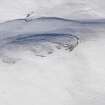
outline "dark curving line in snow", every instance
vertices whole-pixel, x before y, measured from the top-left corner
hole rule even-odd
[[[62,34],[52,33],[46,33],[42,34],[31,34],[25,35],[27,34],[19,35],[18,37],[18,35],[15,37],[10,37],[4,40],[6,42],[0,46],[1,49],[6,49],[7,47],[9,48],[12,44],[12,46],[14,49],[16,45],[25,47],[26,46],[30,46],[28,45],[35,46],[42,46],[44,44],[48,43],[57,44],[59,46],[63,46],[70,49],[71,50],[77,46],[79,42],[79,38],[77,36],[70,34],[66,34],[62,33],[64,34],[60,33]],[[48,46],[47,44],[46,46]]]
[[[0,24],[2,24],[15,21],[20,21],[29,22],[35,20],[39,20],[43,21],[47,19],[48,21],[55,20],[59,20],[69,22],[71,22],[69,21],[79,23],[81,21],[79,20],[67,19],[59,17],[37,17],[39,18],[25,18],[19,19],[9,20],[5,22],[1,23]],[[31,20],[29,21],[27,21],[27,19]]]
[[[61,33],[62,34],[52,33],[46,33],[42,34],[30,34],[32,35],[28,34],[28,35],[25,34],[14,37],[10,37],[6,39],[5,40],[5,44],[4,44],[0,47],[1,51],[0,51],[2,59],[3,62],[11,64],[9,63],[12,63],[13,64],[17,62],[19,58],[15,58],[10,55],[8,55],[8,52],[11,52],[15,50],[13,49],[18,50],[20,46],[24,49],[25,47],[29,49],[27,50],[33,51],[36,56],[45,57],[50,54],[51,54],[56,50],[54,49],[59,49],[59,48],[61,49],[62,47],[66,49],[65,50],[71,51],[77,46],[79,42],[79,38],[76,36],[71,34],[67,34]],[[12,49],[11,47],[12,45]]]
[[[42,20],[40,21],[49,20],[47,21],[58,20],[67,22],[71,22],[83,24],[105,24],[105,19],[83,19],[85,20],[77,19],[78,20],[72,19],[67,19],[60,17],[40,17],[36,18],[27,18],[17,19],[11,20],[1,23],[0,24],[2,24],[15,21],[21,21],[28,22],[36,20]],[[29,19],[31,21],[26,21]]]
[[[16,43],[17,44],[22,43],[29,42],[33,43],[32,42],[38,43],[36,42],[44,42],[48,41],[49,42],[53,42],[55,40],[56,43],[58,39],[59,42],[59,38],[63,37],[64,39],[65,37],[69,39],[70,38],[75,38],[77,42],[78,45],[79,39],[77,36],[71,34],[59,33],[60,34],[56,33],[44,33],[42,34],[30,34],[26,35],[25,33],[25,35],[23,34],[18,36],[18,34],[16,37],[12,37],[10,38],[9,36],[9,40],[12,40],[9,42],[15,44]]]

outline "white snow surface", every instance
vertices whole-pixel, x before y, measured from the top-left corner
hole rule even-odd
[[[24,18],[28,13],[33,12],[33,15],[31,15],[35,17],[44,16],[49,16],[53,17],[60,16],[60,17],[78,19],[78,18],[82,19],[86,18],[104,18],[105,16],[105,10],[104,12],[105,6],[105,0],[74,0],[0,0],[0,21],[10,20],[11,19]]]
[[[1,21],[0,28],[0,61],[0,105],[105,105],[105,45],[105,23],[104,19],[105,13],[104,8],[105,10],[105,1],[95,0],[43,0],[45,1],[39,0],[0,0],[0,23]],[[16,45],[16,50],[11,50],[12,46],[6,47],[1,47],[1,45],[5,45],[5,41],[8,42],[7,37],[15,38],[19,35],[34,33],[53,32],[53,30],[57,33],[63,33],[77,35],[80,39],[79,44],[73,50],[69,52],[64,49],[57,50],[53,53],[45,57],[36,56],[34,53],[29,50],[24,51],[24,47],[20,48],[19,53]],[[25,18],[26,14],[32,12],[30,11],[35,11],[31,18],[34,19],[41,16],[60,17],[72,20],[76,20],[76,22],[64,22],[63,20],[59,22],[54,20],[54,21],[50,20],[43,24],[43,21],[36,25],[36,21],[32,21],[24,23],[20,22],[21,20],[10,21],[12,19],[16,19]],[[3,56],[3,62],[2,59],[2,51],[7,54],[8,51],[10,58]],[[15,62],[11,57],[16,57],[17,62],[13,63]],[[7,60],[13,60],[12,64]],[[81,23],[81,24],[77,22],[78,19]],[[9,22],[1,23],[5,21],[9,21]],[[30,30],[30,26],[30,22],[32,22]],[[33,30],[35,26],[37,30]]]

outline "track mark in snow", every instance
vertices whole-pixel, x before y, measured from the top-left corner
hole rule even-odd
[[[6,39],[4,39],[4,42],[6,43],[1,44],[1,48],[2,50],[0,52],[2,59],[2,61],[6,63],[10,63],[14,64],[14,63],[19,60],[16,59],[20,59],[16,57],[18,56],[14,54],[19,52],[30,51],[34,53],[34,55],[42,57],[45,57],[49,55],[50,54],[54,53],[54,51],[62,49],[62,48],[68,51],[72,51],[78,44],[79,40],[79,38],[73,35],[69,34],[64,34],[60,33],[62,34],[50,33],[47,33],[43,34],[28,34],[18,35],[14,37],[10,37]]]

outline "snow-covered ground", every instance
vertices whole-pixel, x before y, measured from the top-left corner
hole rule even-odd
[[[85,21],[80,24],[73,22],[75,21],[69,23],[69,20],[65,23],[63,20],[59,22],[54,20],[53,28],[52,25],[51,20],[47,22],[43,25],[43,21],[40,22],[40,24],[34,25],[37,23],[36,20],[34,24],[33,20],[31,24],[32,26],[29,32],[30,22],[23,23],[19,22],[24,20],[17,20],[12,22],[0,24],[0,50],[1,48],[0,55],[0,105],[105,105],[105,63],[105,28],[105,22],[104,18],[105,14],[105,4],[104,0],[100,1],[101,0],[43,0],[45,1],[39,0],[0,0],[0,23],[13,19],[18,19],[23,18],[29,13],[33,11],[32,18],[33,19],[41,16],[62,17],[67,19]],[[11,37],[15,42],[14,37],[17,38],[17,33],[20,35],[24,35],[23,33],[39,32],[43,32],[46,30],[52,33],[52,30],[57,33],[61,32],[63,33],[67,32],[66,34],[70,33],[78,35],[80,39],[79,44],[70,52],[63,49],[57,50],[54,46],[55,51],[51,54],[45,57],[36,56],[32,51],[28,50],[24,50],[22,45],[18,53],[18,45],[9,47],[8,46],[7,41],[8,35],[11,43]],[[17,62],[8,62],[14,59],[10,57],[16,57]],[[3,60],[1,52],[5,55],[5,53],[10,55],[9,58],[7,56],[3,56]],[[37,26],[41,24],[41,27]],[[34,30],[34,26],[37,30]],[[7,47],[3,46],[1,45],[6,45]],[[12,47],[13,49],[8,49]],[[15,50],[13,50],[15,46]],[[46,28],[49,27],[49,29]]]
[[[37,17],[42,16],[59,16],[67,18],[71,18],[75,19],[82,18],[80,19],[89,18],[101,18],[105,17],[105,10],[104,12],[105,6],[105,0],[74,0],[0,0],[0,21],[11,20],[9,19],[19,18],[23,18],[27,15],[26,14],[33,11],[34,12],[33,16]]]

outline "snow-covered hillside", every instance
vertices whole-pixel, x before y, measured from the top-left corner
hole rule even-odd
[[[105,20],[104,18],[105,14],[104,7],[105,9],[105,4],[104,0],[43,0],[45,1],[39,0],[0,0],[0,63],[0,105],[105,105],[105,63]],[[26,19],[27,13],[32,13],[32,16]],[[54,18],[56,17],[62,17],[60,18]],[[15,18],[17,20],[11,20]]]

